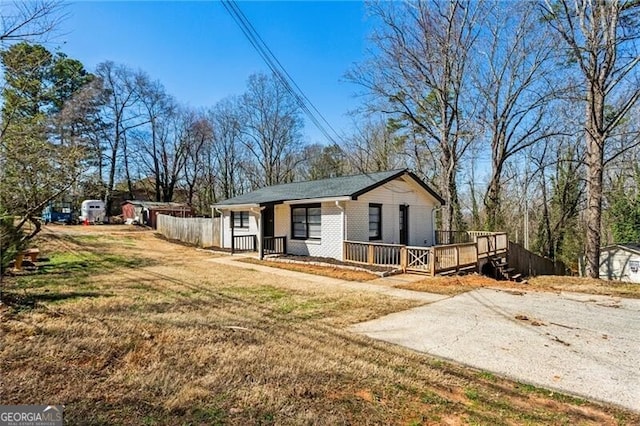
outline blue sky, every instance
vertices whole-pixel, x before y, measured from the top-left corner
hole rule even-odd
[[[211,1],[191,2],[127,2],[81,2],[69,4],[67,18],[56,42],[67,55],[82,61],[90,71],[100,62],[110,60],[146,71],[152,78],[160,80],[169,92],[181,102],[194,107],[208,107],[227,96],[243,93],[249,75],[256,72],[269,72],[267,67],[220,3]],[[344,2],[268,2],[238,2],[239,6],[261,36],[299,86],[338,132],[349,129],[352,120],[345,114],[357,106],[359,100],[353,97],[359,87],[344,81],[344,74],[353,63],[362,60],[367,44],[368,24],[363,2]],[[309,142],[326,142],[317,129],[306,119],[305,134]]]

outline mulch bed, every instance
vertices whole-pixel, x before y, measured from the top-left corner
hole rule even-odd
[[[307,263],[326,264],[341,267],[339,266],[362,269],[376,273],[392,272],[396,270],[396,268],[350,262],[345,262],[334,259],[335,258],[294,255],[285,254],[272,257],[272,259],[279,259],[293,261],[303,263]]]

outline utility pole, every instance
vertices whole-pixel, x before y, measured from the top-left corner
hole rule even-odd
[[[524,248],[529,251],[529,208],[528,197],[529,175],[529,169],[530,159],[527,154],[527,159],[525,169],[525,177],[524,200],[524,224],[523,228],[524,236]]]

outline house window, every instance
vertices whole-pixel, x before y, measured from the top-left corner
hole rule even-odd
[[[320,204],[310,204],[308,205],[292,207],[291,212],[292,220],[292,239],[321,239],[321,208]]]
[[[248,228],[249,226],[249,212],[247,211],[240,211],[236,212],[233,212],[233,220],[234,228]]]
[[[378,240],[382,239],[382,204],[369,204],[369,240]]]

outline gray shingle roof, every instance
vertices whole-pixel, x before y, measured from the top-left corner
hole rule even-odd
[[[405,169],[399,169],[388,171],[340,177],[312,181],[297,182],[266,187],[217,203],[213,206],[226,206],[252,204],[277,204],[285,201],[340,197],[345,196],[356,197],[398,177],[407,174],[413,178],[440,202],[445,203],[440,196],[424,182]]]
[[[617,248],[621,248],[625,250],[629,251],[635,254],[640,254],[640,243],[625,243],[623,244],[616,244],[604,247],[601,248],[601,251],[609,251]]]
[[[121,204],[126,204],[128,203],[136,206],[145,208],[150,209],[161,209],[170,210],[175,209],[177,210],[190,209],[189,204],[170,202],[160,202],[141,200],[126,200]]]

